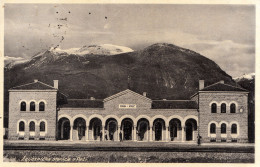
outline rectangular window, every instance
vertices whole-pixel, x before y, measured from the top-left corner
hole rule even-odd
[[[238,139],[232,139],[231,142],[235,142],[236,144],[237,140]]]
[[[216,142],[216,139],[214,138],[209,140],[211,141],[209,142]]]

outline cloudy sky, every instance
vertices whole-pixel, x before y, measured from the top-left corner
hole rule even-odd
[[[142,5],[138,4],[84,4],[76,5],[68,4],[64,5],[46,4],[5,4],[5,35],[4,39],[5,47],[5,56],[28,59],[37,53],[44,50],[58,45],[62,49],[66,49],[74,47],[81,47],[85,45],[100,44],[112,44],[130,47],[134,50],[138,50],[155,43],[162,42],[172,43],[179,46],[193,50],[213,60],[224,70],[231,76],[236,77],[246,73],[250,73],[255,71],[255,7],[251,5],[166,5],[155,4],[151,5],[146,4]]]

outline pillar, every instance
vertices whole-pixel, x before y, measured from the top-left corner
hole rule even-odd
[[[134,126],[134,140],[132,141],[136,141],[136,126]]]
[[[117,139],[117,141],[120,141],[120,135],[119,135],[121,130],[121,126],[119,124],[118,129],[117,136],[118,134]]]
[[[89,135],[88,137],[89,133],[88,135],[89,129],[89,128],[90,127],[86,126],[85,135],[85,140],[88,141],[88,140]]]
[[[168,142],[169,140],[169,126],[167,126],[166,129],[166,137],[165,141]]]
[[[182,129],[182,142],[186,141],[185,140],[185,126],[183,126]]]
[[[73,141],[73,137],[72,139],[73,135],[73,126],[71,126],[70,129],[70,141]]]
[[[231,124],[229,127],[228,125],[226,130],[227,134],[227,142],[231,142],[232,141],[231,132]],[[237,130],[238,130],[238,129],[237,128]]]
[[[150,130],[149,135],[150,133],[149,141],[153,141],[152,134],[152,127],[150,127]]]
[[[148,126],[147,129],[146,133],[147,135],[146,136],[147,140],[145,141],[149,141],[149,135]]]
[[[105,126],[102,126],[102,141],[104,141],[105,137],[104,138]]]

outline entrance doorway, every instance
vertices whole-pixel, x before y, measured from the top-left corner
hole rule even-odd
[[[100,119],[98,118],[94,118],[90,120],[90,124],[89,126],[91,131],[92,129],[92,140],[100,140],[100,138],[102,127],[102,123]]]
[[[156,122],[155,125],[155,140],[158,141],[162,140],[162,124],[160,122]]]
[[[116,136],[115,137],[116,133],[115,133],[117,130],[117,123],[114,121],[110,121],[108,124],[108,140],[114,141]]]
[[[137,124],[137,131],[138,137],[138,141],[141,141],[148,140],[148,133],[149,123],[147,119],[143,119],[143,118],[139,120]]]
[[[193,140],[193,128],[192,123],[187,123],[186,126],[186,140],[188,141]]]
[[[178,119],[175,118],[171,120],[169,124],[170,135],[170,139],[171,141],[175,141],[178,140],[179,136],[178,131],[182,129],[180,129],[181,127],[181,121]]]
[[[61,118],[58,122],[58,139],[61,140],[66,140],[70,139],[70,130],[71,126],[70,128],[70,123],[69,119],[65,118]]]
[[[82,118],[77,118],[74,122],[74,127],[73,127],[76,131],[77,129],[78,135],[78,140],[82,140],[83,137],[85,137],[86,123],[86,121]]]
[[[197,135],[194,133],[197,133],[197,121],[195,119],[191,118],[192,119],[188,119],[185,123],[186,139],[186,141],[191,141],[196,139],[193,137]]]
[[[154,126],[155,137],[155,141],[159,141],[163,140],[163,129],[165,129],[165,123],[163,119],[159,118],[155,120],[153,124]]]
[[[123,132],[123,140],[132,140],[132,135],[133,121],[130,119],[125,119],[121,122],[123,122],[122,126]]]

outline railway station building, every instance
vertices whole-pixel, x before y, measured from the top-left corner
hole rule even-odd
[[[104,142],[111,141],[117,142],[121,140],[125,141],[148,142],[192,142],[196,143],[199,137],[202,143],[215,142],[228,142],[226,143],[238,142],[243,143],[248,142],[248,91],[244,89],[226,84],[223,81],[204,87],[204,81],[200,79],[200,86],[199,91],[187,100],[153,100],[148,97],[146,93],[140,94],[128,89],[101,100],[92,99],[68,99],[58,88],[58,80],[54,80],[53,87],[35,79],[34,82],[14,87],[9,90],[9,117],[8,140],[66,140],[69,142],[74,142],[79,141],[83,142],[100,141]]]

